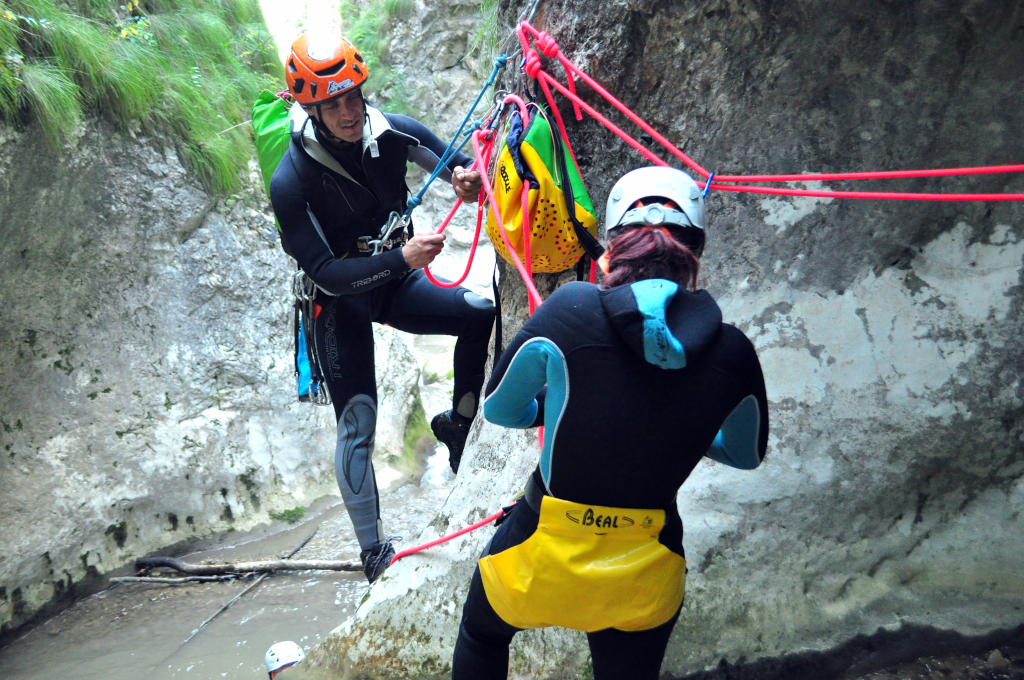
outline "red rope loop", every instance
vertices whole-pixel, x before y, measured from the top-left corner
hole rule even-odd
[[[540,57],[535,49],[529,49],[526,54],[525,65],[524,63],[523,70],[529,78],[537,78],[537,76],[541,70],[541,64]]]
[[[558,55],[560,48],[556,41],[546,32],[541,32],[535,41],[537,46],[544,55],[550,58]]]

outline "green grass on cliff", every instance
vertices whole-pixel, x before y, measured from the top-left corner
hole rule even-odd
[[[164,130],[174,135],[187,163],[209,189],[220,192],[233,188],[252,151],[248,126],[232,127],[249,119],[249,108],[261,89],[281,83],[275,48],[263,21],[257,0],[149,0],[121,5],[115,0],[0,0],[0,121],[16,125],[34,117],[50,142],[58,146],[86,114],[98,115],[126,128],[137,125],[143,130]]]
[[[396,22],[406,20],[415,10],[414,0],[369,0],[364,3],[358,3],[354,0],[343,0],[340,6],[343,35],[359,48],[361,53],[366,58],[371,76],[364,89],[373,103],[379,97],[385,100],[388,112],[422,117],[421,113],[414,110],[405,99],[407,92],[405,74],[400,66],[393,64],[388,50],[391,37],[388,31]]]

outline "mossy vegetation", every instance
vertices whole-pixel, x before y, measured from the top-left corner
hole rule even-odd
[[[391,465],[400,471],[415,476],[421,473],[424,462],[436,442],[429,425],[423,404],[417,395],[415,403],[411,411],[405,428],[402,458]]]
[[[387,112],[411,115],[416,115],[404,98],[406,77],[403,69],[392,62],[389,52],[390,35],[388,30],[397,22],[409,18],[415,8],[413,0],[370,0],[364,3],[358,3],[353,0],[345,0],[340,6],[344,34],[359,50],[367,61],[370,77],[363,90],[372,101],[382,95],[387,101]]]
[[[497,57],[501,46],[502,38],[506,36],[499,24],[498,19],[498,0],[481,0],[480,9],[481,24],[478,33],[475,37],[469,49],[469,54],[478,50],[483,63],[491,65]],[[507,49],[515,49],[516,45],[513,38],[507,36],[511,47]]]
[[[280,86],[282,80],[275,48],[265,26],[257,0],[147,0],[120,5],[117,0],[0,0],[0,121],[16,125],[34,116],[50,143],[58,146],[86,113],[101,116],[121,126],[139,125],[144,130],[166,130],[177,140],[184,159],[208,189],[219,192],[231,190],[252,153],[248,126],[249,108],[261,89]]]
[[[276,520],[285,522],[289,524],[295,524],[301,521],[304,517],[306,509],[301,507],[296,507],[296,508],[284,510],[279,512],[274,512],[269,514],[270,518]]]

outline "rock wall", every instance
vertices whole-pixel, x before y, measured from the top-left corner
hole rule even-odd
[[[394,75],[390,86],[380,89],[370,100],[385,111],[407,112],[426,124],[446,143],[452,138],[494,66],[489,47],[481,34],[485,27],[480,10],[481,0],[432,0],[413,4],[408,16],[394,20],[387,29],[387,48],[384,57],[392,66]],[[451,222],[445,248],[432,265],[433,273],[456,281],[465,270],[474,234],[476,211],[474,206],[463,206]],[[423,204],[414,212],[414,226],[418,232],[436,230],[455,202],[455,194],[448,183],[437,180],[425,194]],[[491,297],[490,284],[494,261],[486,230],[482,229],[477,253],[465,285],[480,294]],[[408,182],[414,194],[419,191],[428,175],[416,166],[410,164]],[[472,121],[481,119],[492,103],[490,91],[481,102]],[[468,142],[462,150],[473,156]]]
[[[701,282],[720,300],[726,320],[741,327],[757,345],[768,384],[772,429],[768,458],[759,470],[745,473],[704,461],[679,492],[689,570],[687,599],[662,669],[671,677],[830,677],[897,657],[1005,633],[1024,625],[1024,441],[1023,342],[1024,211],[1019,203],[887,202],[747,196],[721,192],[711,194],[708,250]],[[724,0],[595,2],[591,0],[551,0],[541,3],[535,23],[555,36],[564,52],[706,167],[729,173],[841,171],[1015,163],[1024,157],[1024,39],[1023,3],[941,0],[902,3]],[[306,672],[377,677],[447,677],[462,603],[475,562],[491,533],[483,530],[397,564],[374,588],[356,615],[311,654]],[[536,461],[533,437],[476,421],[453,493],[420,541],[466,525],[507,502]],[[548,630],[523,633],[513,645],[513,677],[590,677],[584,636],[570,631]],[[644,162],[604,129],[587,120],[569,129],[595,205],[602,205],[615,178]],[[1019,174],[867,184],[876,190],[1024,192]],[[523,319],[522,288],[506,275],[507,329]],[[522,7],[502,2],[501,19],[507,26]]]
[[[37,614],[59,607],[100,582],[100,575],[156,549],[214,531],[244,529],[268,520],[269,513],[301,506],[324,494],[338,494],[333,472],[334,412],[296,402],[293,373],[290,277],[295,265],[283,255],[255,167],[238,195],[218,200],[201,191],[167,140],[119,132],[96,122],[86,125],[60,155],[46,147],[34,127],[18,133],[0,129],[0,387],[0,625],[7,634]],[[388,328],[377,333],[383,396],[378,452],[384,459],[403,452],[404,428],[418,399],[418,367],[406,340]]]

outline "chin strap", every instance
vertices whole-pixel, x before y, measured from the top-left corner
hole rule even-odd
[[[315,105],[316,116],[310,116],[310,120],[315,130],[316,131],[333,141],[341,142],[345,141],[332,133],[326,125],[322,125],[320,121],[322,120],[321,104],[319,103]]]

